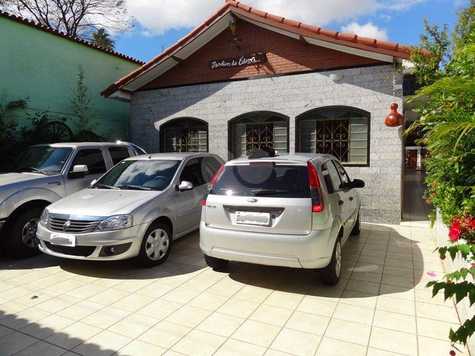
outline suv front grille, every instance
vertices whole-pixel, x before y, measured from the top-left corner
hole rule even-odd
[[[94,220],[96,221],[84,220],[71,220],[60,218],[53,217],[49,217],[47,226],[50,230],[62,232],[81,233],[88,233],[93,232],[96,228],[100,221]]]

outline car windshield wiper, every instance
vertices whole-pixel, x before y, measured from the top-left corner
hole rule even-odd
[[[93,188],[110,189],[116,189],[117,187],[112,186],[104,184],[98,183],[96,183]]]
[[[125,190],[139,190],[148,191],[152,190],[152,188],[135,185],[120,185],[122,186],[118,186],[117,188]]]
[[[33,167],[23,167],[18,169],[17,168],[17,172],[30,172],[39,173],[45,175],[47,175],[48,174],[44,171],[40,169]]]

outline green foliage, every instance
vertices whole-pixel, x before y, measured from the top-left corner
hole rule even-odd
[[[89,129],[90,125],[91,107],[91,101],[86,83],[85,82],[85,76],[82,67],[79,67],[77,75],[77,80],[75,88],[73,90],[71,100],[71,110],[73,114],[77,120],[76,126],[78,131],[85,130]]]
[[[415,104],[416,110],[420,115],[420,119],[410,128],[423,130],[423,142],[429,150],[429,156],[426,161],[427,176],[426,180],[428,188],[425,196],[440,212],[444,223],[450,226],[449,237],[453,244],[437,248],[442,260],[449,257],[453,260],[462,261],[462,267],[445,275],[442,281],[433,281],[427,284],[433,291],[433,296],[443,292],[445,299],[454,298],[457,304],[466,299],[471,306],[475,303],[475,218],[475,25],[475,0],[471,0],[470,6],[459,14],[459,21],[453,37],[454,41],[453,53],[444,67],[444,55],[448,52],[447,31],[441,31],[436,27],[426,26],[428,33],[421,41],[421,48],[430,50],[433,54],[425,59],[418,57],[422,52],[420,48],[416,53],[416,74],[420,82],[424,85],[411,100]],[[475,332],[475,317],[465,321],[457,330],[450,330],[449,337],[452,342],[465,344]]]
[[[446,259],[448,255],[453,261],[457,258],[462,258],[463,260],[471,262],[468,266],[445,275],[443,281],[431,281],[426,285],[432,288],[433,296],[436,296],[439,292],[443,292],[445,301],[450,298],[454,298],[457,304],[467,298],[470,306],[475,305],[475,285],[472,283],[475,278],[475,268],[473,264],[475,261],[475,245],[472,243],[475,242],[475,234],[472,230],[471,236],[465,236],[469,242],[445,247],[438,248],[441,259]],[[451,329],[449,333],[449,337],[452,342],[466,344],[468,339],[475,332],[475,317],[467,320],[456,330]]]
[[[429,85],[441,75],[441,67],[446,63],[450,44],[447,25],[440,29],[437,25],[430,25],[425,19],[424,23],[425,33],[421,37],[420,47],[414,49],[411,55],[411,60],[415,65],[415,75],[419,84],[422,85]],[[429,56],[425,55],[428,51],[431,55]]]
[[[459,17],[458,22],[455,29],[454,36],[454,44],[456,50],[463,47],[469,43],[475,43],[475,0],[470,0],[470,5],[459,13]]]
[[[91,43],[97,46],[107,50],[114,50],[114,46],[115,46],[114,40],[111,39],[109,34],[104,28],[100,28],[93,32],[91,37]]]

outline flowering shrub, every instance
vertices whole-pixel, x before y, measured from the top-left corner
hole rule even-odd
[[[449,228],[449,238],[452,243],[448,246],[441,247],[437,249],[441,259],[445,260],[448,254],[453,261],[459,256],[467,262],[466,266],[445,275],[443,281],[432,281],[428,283],[428,286],[433,288],[433,295],[436,295],[443,290],[445,299],[455,297],[456,304],[467,297],[471,306],[475,303],[475,285],[472,283],[475,278],[475,217],[471,216],[455,217]],[[453,343],[460,342],[465,344],[467,340],[473,333],[475,329],[475,315],[472,319],[466,320],[458,330],[450,330],[449,337]]]
[[[436,70],[431,79],[427,74],[427,70],[422,71],[422,78],[418,81],[425,86],[417,92],[416,96],[412,99],[420,116],[414,127],[421,129],[423,133],[423,143],[428,147],[429,155],[426,161],[427,177],[427,187],[426,197],[438,210],[443,222],[449,226],[448,245],[437,248],[441,260],[449,257],[460,265],[459,269],[445,275],[442,280],[428,282],[434,296],[443,292],[445,299],[454,298],[457,304],[466,299],[471,307],[475,302],[475,127],[475,0],[471,0],[469,7],[460,14],[454,38],[455,44],[452,55],[446,66]],[[449,337],[452,342],[466,344],[468,340],[475,332],[475,316],[471,316],[456,330],[450,330]],[[416,59],[423,60],[422,56]]]

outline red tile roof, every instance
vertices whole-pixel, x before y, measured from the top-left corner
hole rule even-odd
[[[157,56],[139,68],[120,79],[111,85],[102,92],[102,95],[109,96],[123,86],[161,61],[171,56],[174,52],[187,44],[207,28],[218,19],[230,12],[234,13],[253,20],[300,35],[335,44],[390,56],[402,59],[410,59],[411,47],[392,42],[363,37],[350,33],[337,32],[306,24],[262,11],[234,0],[225,0],[225,4],[203,23],[197,27],[173,45]]]
[[[8,18],[8,19],[37,29],[63,38],[80,44],[119,58],[132,62],[136,64],[143,65],[145,62],[126,55],[113,50],[109,50],[95,45],[90,42],[80,38],[76,37],[70,36],[60,31],[55,30],[34,21],[2,11],[0,11],[0,17]]]

